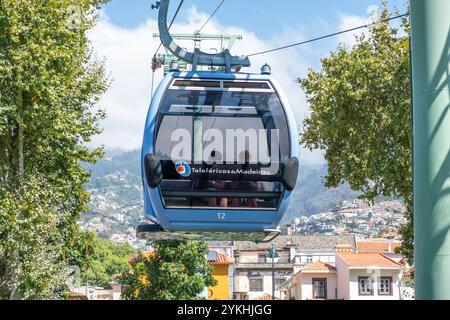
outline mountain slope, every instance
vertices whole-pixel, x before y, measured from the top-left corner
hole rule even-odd
[[[90,182],[87,187],[92,196],[91,209],[84,217],[82,222],[86,224],[95,222],[94,227],[98,224],[103,224],[106,228],[102,233],[124,233],[135,226],[143,215],[143,207],[140,164],[140,151],[121,152],[114,150],[107,153],[104,159],[99,160],[97,164],[88,166],[92,176]],[[312,215],[327,210],[332,206],[344,200],[351,200],[357,198],[358,194],[350,189],[346,183],[335,189],[329,189],[324,186],[323,179],[327,172],[327,166],[301,166],[297,187],[293,195],[292,202],[285,217],[284,222],[289,223],[293,218],[306,215]]]

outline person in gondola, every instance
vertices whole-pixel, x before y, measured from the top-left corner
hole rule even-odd
[[[233,188],[237,191],[249,192],[252,191],[258,191],[258,183],[251,181],[243,181],[241,178],[236,181],[231,183],[231,188]],[[231,207],[242,207],[241,199],[245,206],[252,208],[257,208],[257,200],[254,198],[242,199],[236,198],[231,199]],[[240,161],[243,162],[242,169],[244,170],[248,170],[250,165],[251,156],[250,152],[247,150],[242,152],[239,156]]]
[[[214,192],[224,191],[226,186],[225,181],[212,180],[210,173],[205,173],[199,180],[198,189],[202,190]],[[211,207],[221,207],[223,208],[228,207],[228,198],[207,198],[208,206]],[[205,169],[213,168],[216,159],[222,158],[220,152],[212,151],[209,160],[209,164],[204,163]]]

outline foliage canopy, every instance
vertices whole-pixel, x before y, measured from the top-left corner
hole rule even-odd
[[[99,122],[105,115],[95,107],[108,85],[102,62],[94,58],[86,32],[95,25],[97,8],[105,0],[1,0],[0,5],[0,234],[0,298],[22,299],[59,298],[64,286],[65,266],[74,263],[79,264],[81,255],[78,248],[80,233],[77,223],[81,213],[87,209],[89,195],[84,188],[90,177],[81,162],[94,162],[102,153],[101,149],[89,150],[86,146],[93,136],[101,132]]]
[[[129,300],[179,300],[198,299],[200,295],[206,287],[215,285],[217,281],[211,276],[212,268],[208,263],[206,257],[209,248],[205,242],[183,241],[152,241],[153,251],[140,255],[134,259],[133,266],[133,271],[126,274],[122,277],[122,283],[128,286],[124,293],[124,297]]]
[[[351,48],[342,45],[328,56],[322,59],[322,69],[318,71],[311,70],[305,79],[299,79],[299,83],[306,92],[312,111],[305,121],[301,135],[301,140],[308,148],[324,150],[328,166],[327,187],[335,187],[347,181],[354,190],[361,190],[364,197],[372,200],[379,195],[403,198],[407,206],[410,223],[401,230],[404,239],[402,251],[412,263],[413,253],[412,196],[412,166],[411,105],[409,47],[409,36],[399,36],[399,30],[386,23],[379,23],[370,29],[368,33],[357,37],[355,45]],[[380,21],[389,18],[389,11],[385,8],[380,15]],[[405,33],[409,33],[409,22],[405,19],[402,26]]]

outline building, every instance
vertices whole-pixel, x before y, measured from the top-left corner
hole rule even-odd
[[[251,300],[262,297],[269,294],[272,295],[272,259],[268,257],[271,248],[271,244],[257,244],[249,242],[237,242],[235,246],[234,287],[233,300]],[[275,251],[280,256],[273,261],[275,273],[274,283],[275,287],[275,297],[279,299],[283,299],[283,294],[281,286],[293,272],[293,263],[291,263],[289,246],[281,241],[279,236],[274,242]]]
[[[253,298],[252,300],[259,301],[267,301],[276,300],[280,300],[280,298],[275,297],[275,299],[271,296],[273,295],[265,294],[264,295]]]
[[[209,251],[207,258],[209,264],[213,266],[213,270],[212,275],[217,282],[216,286],[208,288],[208,300],[228,300],[232,297],[233,289],[233,259],[222,253],[215,251]]]
[[[96,300],[121,300],[122,298],[122,293],[123,285],[119,284],[112,284],[110,289],[106,289],[96,290]]]
[[[105,289],[101,287],[91,286],[82,286],[78,288],[73,289],[69,297],[69,300],[122,300],[122,292],[123,286],[120,284],[111,284],[111,289]]]
[[[209,241],[208,244],[209,251],[215,251],[223,254],[230,258],[234,259],[234,245],[233,241]]]
[[[356,246],[358,252],[366,252],[387,253],[395,253],[396,249],[401,246],[401,241],[396,240],[392,239],[387,239],[382,238],[378,239],[366,239],[357,241]]]
[[[293,277],[299,271],[306,265],[319,261],[334,265],[335,261],[335,247],[339,244],[344,244],[353,249],[355,248],[355,240],[353,236],[305,236],[288,235],[278,237],[271,243],[236,242],[234,250],[235,261],[234,270],[234,277],[233,300],[250,300],[267,295],[272,295],[272,282],[275,285],[275,299],[291,299],[295,297],[295,288]],[[274,278],[272,278],[272,260],[268,256],[273,244],[278,257],[274,262]]]
[[[398,300],[411,296],[409,289],[405,284],[403,277],[407,269],[404,258],[393,252],[398,242],[385,239],[374,239],[372,240],[359,240],[356,245],[364,252],[357,251],[353,245],[345,244],[335,246],[334,253],[334,260],[324,254],[315,261],[308,259],[308,264],[300,268],[291,279],[287,280],[284,286],[288,288],[286,299],[307,300]],[[327,262],[322,261],[321,258],[326,258]]]
[[[296,236],[292,238],[293,245],[291,248],[291,258],[294,264],[294,275],[306,265],[320,261],[334,266],[335,262],[335,251],[337,246],[345,246],[351,248],[352,250],[356,248],[356,241],[354,236]]]
[[[296,283],[294,298],[298,300],[326,300],[337,299],[337,269],[332,265],[319,261],[307,265],[294,276],[294,283]]]
[[[339,251],[336,254],[337,298],[347,300],[400,300],[400,291],[403,267],[401,264],[380,253],[374,253]]]

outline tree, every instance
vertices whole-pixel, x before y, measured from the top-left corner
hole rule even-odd
[[[312,111],[305,121],[301,135],[301,140],[308,148],[324,150],[328,166],[327,187],[335,187],[346,181],[355,190],[361,190],[364,197],[373,201],[377,195],[400,197],[406,203],[409,222],[401,231],[403,238],[402,252],[412,264],[413,254],[412,174],[412,155],[410,88],[409,36],[399,36],[399,30],[386,23],[380,23],[370,29],[367,34],[357,37],[357,43],[351,48],[340,45],[338,49],[329,56],[322,59],[322,69],[318,71],[310,70],[306,79],[299,79],[300,85],[306,92]],[[390,17],[386,6],[380,15],[380,21]],[[409,31],[408,20],[404,20],[402,27],[407,35]]]
[[[129,300],[179,300],[198,299],[205,287],[216,285],[215,279],[211,276],[212,268],[208,263],[206,257],[208,250],[207,244],[203,242],[185,241],[155,241],[151,243],[154,250],[146,254],[141,254],[133,260],[133,271],[123,275],[121,282],[129,287],[124,292],[124,297]]]
[[[42,179],[31,177],[20,185],[17,191],[11,192],[2,186],[0,188],[0,299],[47,299],[59,297],[64,291],[64,265],[60,258],[59,253],[63,245],[59,240],[60,234],[55,226],[58,222],[57,215],[53,214],[54,196],[50,186]]]
[[[129,259],[136,255],[136,251],[128,244],[116,244],[112,241],[99,238],[94,235],[94,240],[89,243],[93,246],[93,251],[86,260],[89,262],[83,267],[81,276],[83,283],[87,282],[91,285],[109,288],[112,283],[118,280],[121,275],[131,270]]]
[[[89,195],[84,188],[90,177],[81,163],[93,163],[102,153],[101,149],[89,150],[86,146],[93,136],[101,132],[99,122],[104,116],[104,112],[96,110],[95,106],[108,86],[103,65],[93,55],[86,32],[94,26],[96,19],[96,7],[102,4],[105,0],[1,0],[0,5],[0,234],[0,298],[55,298],[61,296],[64,274],[64,266],[72,262],[78,251],[76,239],[80,232],[77,222],[81,213],[87,209]]]

